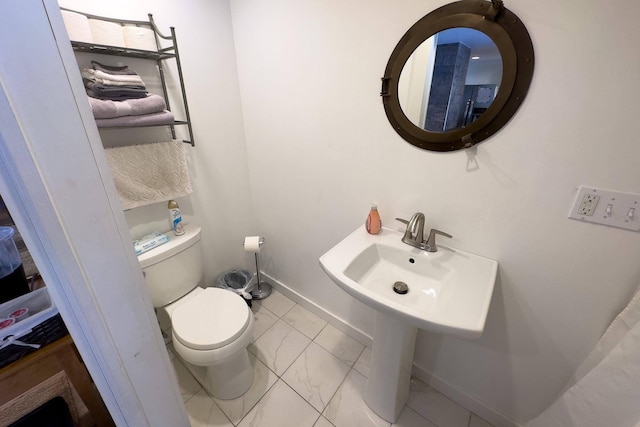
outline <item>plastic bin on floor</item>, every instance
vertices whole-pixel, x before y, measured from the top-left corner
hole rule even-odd
[[[235,293],[243,297],[247,302],[250,307],[252,297],[251,292],[255,285],[256,280],[253,274],[247,270],[233,269],[222,273],[218,278],[216,282],[217,287],[233,291]]]

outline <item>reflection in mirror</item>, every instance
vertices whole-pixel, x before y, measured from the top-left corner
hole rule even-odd
[[[503,65],[499,50],[491,38],[482,32],[474,29],[457,27],[442,31],[428,38],[415,49],[404,65],[398,84],[398,93],[400,105],[404,114],[415,125],[430,132],[445,132],[464,127],[476,120],[490,106],[498,92],[503,72]]]

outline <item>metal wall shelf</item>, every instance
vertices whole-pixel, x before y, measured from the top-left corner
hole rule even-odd
[[[158,69],[160,81],[162,85],[163,94],[168,110],[171,110],[163,65],[163,61],[170,59],[175,59],[177,68],[185,116],[185,120],[177,120],[171,125],[164,125],[170,127],[172,136],[175,140],[176,134],[174,126],[187,124],[190,140],[185,142],[195,146],[186,93],[174,26],[170,27],[171,35],[163,35],[155,25],[152,14],[148,14],[149,21],[127,20],[117,19],[89,14],[64,8],[60,9],[83,15],[90,19],[94,19],[117,23],[121,25],[135,25],[150,28],[154,33],[157,50],[153,51],[135,49],[119,46],[113,46],[82,42],[72,40],[71,44],[75,52],[84,53],[125,57],[156,61]],[[162,47],[161,40],[169,40],[170,46]],[[125,127],[105,127],[100,129],[122,129]],[[137,126],[141,127],[153,127],[151,126]]]
[[[129,48],[88,43],[75,41],[71,41],[73,49],[78,52],[97,54],[121,56],[152,60],[163,60],[177,57],[174,52],[163,51],[149,51]]]
[[[121,129],[139,128],[152,127],[172,126],[189,125],[189,122],[185,121],[175,121],[171,124],[164,124],[166,125],[158,124],[145,125],[129,126],[108,126],[102,127],[98,126],[100,130]],[[192,142],[190,141],[184,141],[185,143],[189,143],[193,146]]]

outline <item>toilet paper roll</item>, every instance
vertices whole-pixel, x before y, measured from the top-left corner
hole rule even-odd
[[[246,252],[257,253],[261,252],[260,251],[260,236],[246,236],[244,242],[244,248]]]
[[[135,25],[125,25],[123,28],[123,33],[126,44],[128,48],[150,51],[156,51],[157,47],[154,32],[150,28],[134,26]]]
[[[94,43],[111,46],[125,47],[126,45],[121,25],[118,23],[89,18],[91,19],[88,20]]]
[[[88,18],[84,15],[74,12],[61,10],[61,12],[66,29],[70,40],[80,42],[93,43],[93,39],[90,26],[89,25]]]

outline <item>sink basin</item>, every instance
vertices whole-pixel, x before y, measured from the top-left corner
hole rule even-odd
[[[369,235],[364,227],[360,227],[319,258],[321,266],[336,284],[357,299],[376,309],[370,372],[363,397],[368,406],[381,417],[391,423],[396,422],[409,396],[411,371],[417,328],[469,338],[479,337],[483,332],[496,278],[498,263],[493,260],[439,244],[437,252],[431,253],[409,246],[401,241],[402,233],[384,228],[379,235]]]
[[[336,284],[357,299],[381,312],[400,319],[417,328],[469,338],[479,337],[483,331],[496,278],[498,263],[494,260],[452,248],[445,245],[438,245],[438,252],[431,253],[411,247],[401,241],[402,233],[385,228],[377,235],[369,235],[363,227],[359,228],[319,258],[321,266]],[[404,282],[408,287],[407,294],[399,294],[394,291],[395,282]]]

